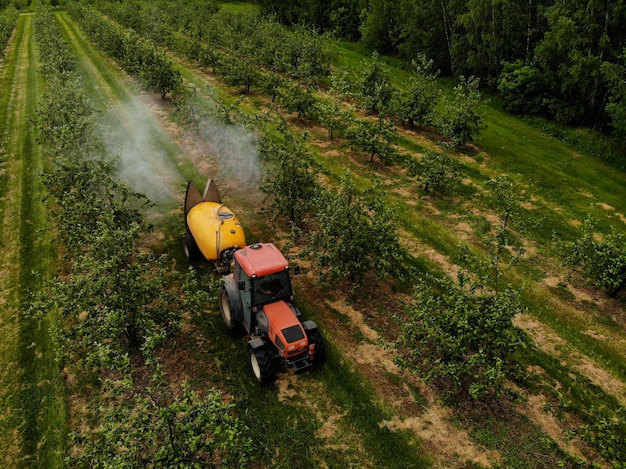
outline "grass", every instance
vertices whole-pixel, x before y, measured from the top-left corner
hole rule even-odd
[[[16,252],[9,269],[11,282],[15,289],[15,294],[6,306],[5,311],[15,315],[18,319],[14,325],[17,329],[16,358],[2,355],[3,366],[15,373],[18,382],[2,384],[12,390],[9,395],[14,412],[19,409],[20,415],[11,420],[2,433],[8,435],[19,433],[20,451],[15,455],[16,448],[2,448],[4,459],[14,457],[13,463],[49,467],[61,467],[65,448],[66,417],[63,385],[55,361],[55,347],[49,330],[54,321],[54,311],[42,317],[31,317],[28,312],[32,297],[55,269],[54,262],[53,236],[47,216],[47,211],[42,202],[44,191],[39,177],[44,165],[43,150],[37,143],[32,126],[26,124],[26,117],[35,115],[36,104],[42,92],[43,82],[37,72],[37,55],[32,34],[32,15],[21,15],[18,22],[18,28],[8,61],[15,60],[15,73],[9,86],[14,101],[7,111],[7,119],[11,124],[6,144],[8,153],[14,159],[11,165],[11,185],[6,187],[5,197],[13,201],[15,238],[13,246]],[[9,235],[4,226],[3,236]]]
[[[0,70],[2,87],[6,92],[0,93],[0,164],[2,169],[0,173],[0,241],[2,260],[2,286],[1,291],[3,306],[0,312],[0,374],[0,400],[6,409],[0,421],[0,459],[8,464],[12,461],[18,461],[21,456],[21,439],[19,433],[21,418],[19,411],[19,375],[14,371],[17,367],[19,351],[19,298],[17,294],[18,280],[16,274],[16,266],[19,262],[17,255],[19,248],[16,236],[18,219],[11,214],[16,198],[14,168],[18,165],[8,145],[12,135],[12,124],[15,119],[14,109],[17,90],[19,85],[17,68],[19,47],[10,47]],[[13,39],[14,43],[20,43],[25,34],[24,19],[20,19]]]

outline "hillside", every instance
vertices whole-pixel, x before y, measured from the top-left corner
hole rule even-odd
[[[222,64],[244,59],[226,46],[217,65],[191,59],[181,48],[202,40],[172,24],[153,23],[167,55],[192,98],[183,102],[177,92],[146,92],[139,77],[128,73],[122,63],[99,50],[84,11],[68,9],[53,13],[76,64],[75,75],[95,111],[107,157],[117,162],[117,178],[155,203],[141,212],[153,229],[140,235],[133,262],[146,253],[169,256],[159,263],[180,277],[163,289],[181,295],[181,327],[151,351],[121,342],[129,361],[107,370],[103,364],[82,370],[79,346],[72,350],[78,361],[55,361],[64,345],[49,330],[85,321],[89,308],[68,313],[61,304],[42,315],[31,315],[34,291],[49,288],[44,280],[55,277],[69,284],[75,276],[71,246],[59,246],[58,207],[47,198],[40,172],[55,165],[50,143],[42,143],[42,124],[30,125],[45,96],[56,96],[52,77],[41,73],[43,52],[33,33],[34,14],[21,14],[2,67],[1,135],[2,293],[2,399],[8,410],[0,421],[2,459],[7,467],[81,465],[87,468],[111,456],[100,446],[130,458],[136,453],[144,466],[158,451],[149,437],[133,443],[132,422],[142,412],[177,416],[174,404],[206,402],[186,395],[186,385],[225,414],[223,427],[241,447],[234,454],[226,442],[211,455],[196,451],[194,463],[248,467],[622,467],[624,459],[626,387],[626,324],[624,292],[611,296],[565,262],[567,244],[582,238],[588,217],[595,219],[594,239],[600,241],[626,235],[626,174],[541,130],[544,123],[514,118],[487,101],[479,106],[484,128],[473,142],[451,148],[434,126],[404,126],[394,118],[396,157],[387,161],[353,145],[345,128],[330,140],[325,120],[300,113],[255,85],[231,81]],[[232,337],[222,324],[214,292],[219,278],[207,263],[190,264],[182,253],[182,205],[187,179],[202,187],[209,176],[217,180],[225,202],[242,219],[249,241],[273,241],[303,270],[294,280],[299,309],[320,326],[330,354],[322,370],[299,375],[281,371],[273,385],[259,386],[251,375],[245,337]],[[460,271],[480,278],[480,269],[463,257],[464,247],[477,258],[487,261],[502,219],[489,182],[504,176],[510,181],[517,208],[512,211],[498,281],[520,294],[520,309],[512,323],[528,340],[508,358],[511,368],[500,395],[476,400],[446,393],[440,382],[428,382],[398,361],[402,351],[395,344],[415,312],[416,287],[425,277],[456,280]],[[307,163],[321,190],[337,193],[347,177],[364,201],[369,188],[383,207],[369,206],[388,215],[396,231],[403,265],[380,278],[367,270],[354,283],[347,277],[320,283],[328,269],[315,262],[322,256],[311,236],[324,225],[317,195],[295,228],[261,188],[276,167],[267,150],[281,149]],[[363,109],[356,96],[338,95],[330,77],[323,77],[311,92],[320,102],[337,103],[337,112],[352,112],[359,121],[378,123],[378,114]],[[445,190],[424,190],[424,163],[429,152],[449,156],[460,176]],[[372,56],[353,45],[333,42],[334,70],[343,68],[355,81]],[[395,87],[407,86],[411,74],[385,61]],[[191,269],[199,283],[191,286],[206,295],[193,304],[184,276]],[[280,92],[305,80],[295,74],[281,72]],[[100,4],[110,23],[126,31],[120,15]],[[153,365],[158,362],[164,384],[156,383]],[[108,386],[126,376],[131,388]],[[386,231],[372,251],[382,242],[395,240]],[[234,8],[235,14],[248,15],[246,8]],[[509,267],[518,247],[521,257]]]

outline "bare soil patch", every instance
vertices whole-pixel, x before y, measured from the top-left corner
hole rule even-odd
[[[575,349],[548,327],[526,314],[519,314],[514,319],[514,324],[529,334],[540,349],[554,356],[558,357],[574,369],[586,376],[595,384],[609,394],[614,396],[624,405],[626,405],[626,384],[595,363],[589,358]]]

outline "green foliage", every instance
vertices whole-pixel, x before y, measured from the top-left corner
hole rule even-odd
[[[18,17],[18,12],[13,6],[9,6],[0,12],[0,59],[4,57],[6,47],[16,26],[17,21]]]
[[[313,90],[311,86],[307,86],[303,87],[296,83],[285,83],[286,87],[280,95],[279,100],[280,102],[287,112],[296,113],[299,119],[307,118],[310,119],[314,119],[317,115],[317,99],[313,93]]]
[[[543,115],[546,111],[545,94],[547,90],[547,84],[543,75],[536,68],[519,61],[512,63],[504,63],[502,72],[499,77],[498,88],[504,100],[505,109],[509,112],[520,114],[535,115]]]
[[[529,54],[528,43],[536,33],[533,29],[533,16],[536,6],[527,2],[506,1],[496,2],[488,0],[469,0],[458,9],[455,21],[455,39],[452,44],[453,64],[454,70],[458,73],[467,73],[476,75],[486,79],[496,77],[502,68],[502,61],[514,59],[526,60]]]
[[[609,85],[609,93],[610,97],[609,102],[606,106],[606,111],[611,119],[611,125],[614,133],[626,140],[626,68],[623,64],[626,58],[626,50],[622,56],[622,64],[603,63],[602,68],[602,73],[606,78]]]
[[[283,140],[264,140],[260,152],[266,162],[265,175],[261,188],[271,199],[270,208],[279,215],[285,216],[294,224],[299,224],[304,214],[309,210],[312,199],[317,190],[315,171],[316,165],[306,145],[307,141],[307,134],[299,136],[288,130],[285,122],[280,128]]]
[[[302,80],[306,83],[316,85],[319,79],[326,77],[330,74],[331,66],[335,59],[335,54],[331,46],[332,43],[328,35],[320,35],[318,31],[305,26],[298,26],[295,30],[293,35],[288,36],[290,40],[287,44],[287,73]],[[281,47],[285,48],[285,44]]]
[[[432,190],[439,193],[446,193],[452,191],[455,185],[459,183],[462,177],[461,166],[458,162],[445,153],[439,153],[429,150],[424,155],[417,171],[419,180],[426,193]]]
[[[329,140],[333,140],[337,134],[345,131],[353,120],[353,116],[351,112],[342,110],[336,100],[331,102],[324,101],[320,102],[318,106],[319,114],[318,118],[320,122],[327,130]]]
[[[56,69],[50,67],[51,74],[48,79],[53,92],[47,91],[39,105],[34,121],[40,133],[40,139],[48,145],[51,151],[59,155],[84,157],[96,153],[100,150],[95,136],[96,128],[92,115],[94,111],[93,105],[87,97],[77,77],[70,74],[56,74]]]
[[[445,100],[445,106],[439,118],[438,127],[444,135],[450,139],[458,149],[467,143],[474,141],[484,126],[482,117],[479,111],[479,107],[482,99],[479,89],[479,79],[475,77],[466,78],[461,76],[458,83],[454,88],[453,98]]]
[[[433,64],[433,61],[420,54],[417,58],[412,61],[412,74],[407,88],[397,93],[394,97],[394,101],[393,105],[394,113],[411,127],[415,125],[425,126],[431,123],[434,116],[435,108],[440,95],[439,90],[436,80],[438,73],[431,72]]]
[[[95,240],[88,253],[76,259],[71,274],[59,287],[57,304],[64,326],[60,331],[60,343],[66,344],[65,359],[92,371],[116,370],[125,372],[128,365],[125,358],[139,347],[146,361],[154,360],[155,349],[180,331],[184,301],[178,292],[179,279],[165,257],[157,258],[148,253],[135,254],[133,247],[134,231],[112,229],[102,224],[100,238]]]
[[[383,277],[397,270],[401,255],[394,212],[385,204],[384,195],[374,188],[360,193],[347,175],[342,180],[339,192],[320,192],[313,202],[318,208],[316,220],[318,229],[311,234],[312,247],[317,264],[325,275],[332,279],[348,278],[354,283],[360,282],[366,273],[372,271],[378,276]]]
[[[163,381],[156,376],[152,385],[138,392],[126,381],[108,381],[110,400],[104,407],[98,427],[94,432],[74,432],[70,436],[74,449],[66,461],[69,467],[99,468],[140,467],[169,468],[247,467],[253,459],[252,440],[244,434],[246,429],[232,413],[233,405],[226,403],[221,393],[213,388],[202,396],[183,383],[181,394],[174,395]]]
[[[521,309],[518,294],[510,288],[495,295],[483,295],[460,287],[449,280],[430,279],[435,288],[428,286],[424,280],[417,287],[414,301],[407,311],[408,316],[396,345],[400,354],[399,363],[455,396],[475,400],[495,397],[500,394],[511,367],[510,357],[523,343],[521,332],[513,326],[512,319]]]
[[[271,18],[263,18],[257,12],[235,13],[214,8],[215,2],[204,8],[201,1],[174,4],[164,1],[138,3],[130,1],[121,3],[111,2],[99,2],[95,5],[99,10],[124,25],[149,38],[154,42],[181,52],[188,57],[210,66],[217,65],[219,73],[236,86],[244,85],[249,92],[250,87],[261,84],[261,69],[265,68],[273,72],[280,72],[292,77],[301,79],[309,85],[316,84],[319,79],[328,75],[334,58],[331,38],[327,35],[322,35],[308,27],[300,26],[289,32]]]
[[[276,13],[279,20],[291,24],[304,23],[325,31],[334,28],[341,38],[358,39],[358,30],[365,45],[371,50],[410,59],[419,51],[427,56],[446,76],[463,75],[480,77],[483,82],[493,88],[498,87],[505,96],[505,106],[515,112],[540,114],[564,123],[585,125],[596,129],[619,128],[621,124],[615,115],[620,109],[616,82],[606,75],[606,67],[623,67],[623,49],[626,33],[622,26],[626,20],[626,11],[620,2],[596,2],[539,0],[526,2],[510,1],[472,0],[462,2],[455,0],[364,0],[317,2],[263,0],[260,6],[265,13]]]
[[[48,82],[48,92],[39,108],[34,122],[50,156],[50,163],[43,177],[62,248],[66,254],[61,265],[63,275],[46,283],[45,288],[32,302],[28,312],[34,320],[53,310],[58,321],[50,331],[58,347],[58,363],[80,383],[104,384],[102,393],[95,393],[84,400],[97,404],[99,409],[91,409],[88,431],[72,433],[67,465],[73,467],[137,467],[144,464],[153,467],[206,467],[210,464],[244,468],[251,460],[252,443],[217,390],[201,396],[186,386],[180,394],[173,394],[160,368],[158,349],[180,331],[183,313],[198,309],[215,300],[215,295],[202,289],[193,270],[184,279],[166,256],[157,257],[140,246],[140,237],[146,230],[142,210],[146,205],[146,198],[122,185],[115,178],[115,165],[104,161],[93,109],[77,76],[69,70],[59,71],[52,67],[42,67]],[[42,61],[54,63],[55,55],[68,47],[41,47]],[[143,387],[132,381],[131,376],[152,374],[152,387]],[[47,29],[54,16],[42,14],[37,27]],[[147,70],[129,58],[127,65],[144,74]],[[143,76],[146,82],[163,83],[163,79]],[[41,35],[39,40],[63,38]],[[124,46],[129,51],[136,46],[127,42]],[[84,390],[70,385],[72,393]]]
[[[381,53],[391,53],[395,51],[398,43],[401,21],[398,2],[393,0],[370,0],[368,9],[363,11],[361,15],[362,23],[360,29],[363,41],[372,49]]]
[[[139,77],[148,89],[159,92],[163,100],[168,93],[175,91],[182,82],[180,72],[173,67],[173,63],[162,53],[153,48],[146,48],[143,52],[143,60],[145,65],[140,68],[139,73]]]
[[[160,93],[163,98],[169,93],[176,89],[181,82],[180,74],[174,67],[163,51],[158,50],[135,33],[122,28],[89,7],[78,3],[71,3],[68,7],[68,11],[72,17],[76,21],[98,46],[114,59],[129,73],[139,77],[146,88]]]
[[[578,433],[583,440],[599,450],[600,455],[612,463],[613,467],[623,469],[626,458],[626,441],[624,437],[626,433],[626,407],[620,406],[616,412],[607,412],[606,409],[592,409],[593,415],[591,419],[591,423],[581,426]]]
[[[392,121],[388,119],[384,119],[377,122],[358,120],[347,131],[347,136],[350,142],[350,145],[357,149],[365,152],[370,155],[370,162],[374,161],[375,156],[378,156],[381,161],[387,164],[394,162],[397,158],[398,154],[394,144],[396,140],[397,134],[395,127]]]
[[[615,296],[626,287],[626,237],[611,228],[610,233],[601,238],[596,232],[597,221],[590,215],[584,222],[579,238],[571,242],[564,242],[563,247],[566,254],[566,265],[579,268],[592,284],[606,291],[611,296]]]
[[[67,73],[75,70],[76,66],[76,61],[67,42],[63,40],[62,31],[51,9],[46,4],[40,4],[37,8],[37,13],[34,18],[35,36],[42,59],[42,70],[44,74],[49,75],[54,74],[59,77],[67,76]]]
[[[510,228],[512,221],[519,211],[519,201],[512,182],[508,177],[502,176],[486,182],[486,186],[489,191],[488,197],[492,208],[498,211],[498,222],[485,237],[486,245],[488,252],[488,260],[484,261],[472,253],[464,246],[461,251],[461,259],[479,279],[473,281],[467,276],[467,272],[461,272],[460,279],[462,284],[469,282],[472,288],[479,288],[490,287],[496,295],[501,289],[501,280],[504,273],[519,261],[525,251],[524,246],[518,241]],[[508,265],[502,265],[508,259]]]
[[[357,85],[357,94],[364,108],[369,111],[375,113],[385,113],[389,112],[391,108],[391,104],[396,92],[391,83],[390,73],[377,52],[373,52],[371,59],[363,61]]]

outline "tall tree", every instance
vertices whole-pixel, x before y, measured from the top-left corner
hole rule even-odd
[[[396,52],[400,30],[399,3],[394,0],[370,0],[369,10],[364,16],[361,28],[363,40],[369,47],[378,52],[383,54]]]
[[[413,0],[399,0],[398,5],[398,16],[401,20],[399,35],[400,41],[397,46],[399,52],[406,57],[414,57],[418,51],[434,61],[434,67],[446,74],[453,72],[453,43],[457,37],[454,32],[457,13],[463,9],[465,2],[460,0],[420,0],[419,5]]]
[[[453,44],[453,53],[455,69],[458,73],[470,73],[483,78],[496,78],[501,69],[503,61],[526,60],[530,57],[531,51],[529,45],[536,41],[536,28],[537,4],[542,0],[469,0],[465,10],[456,17],[456,39]]]

